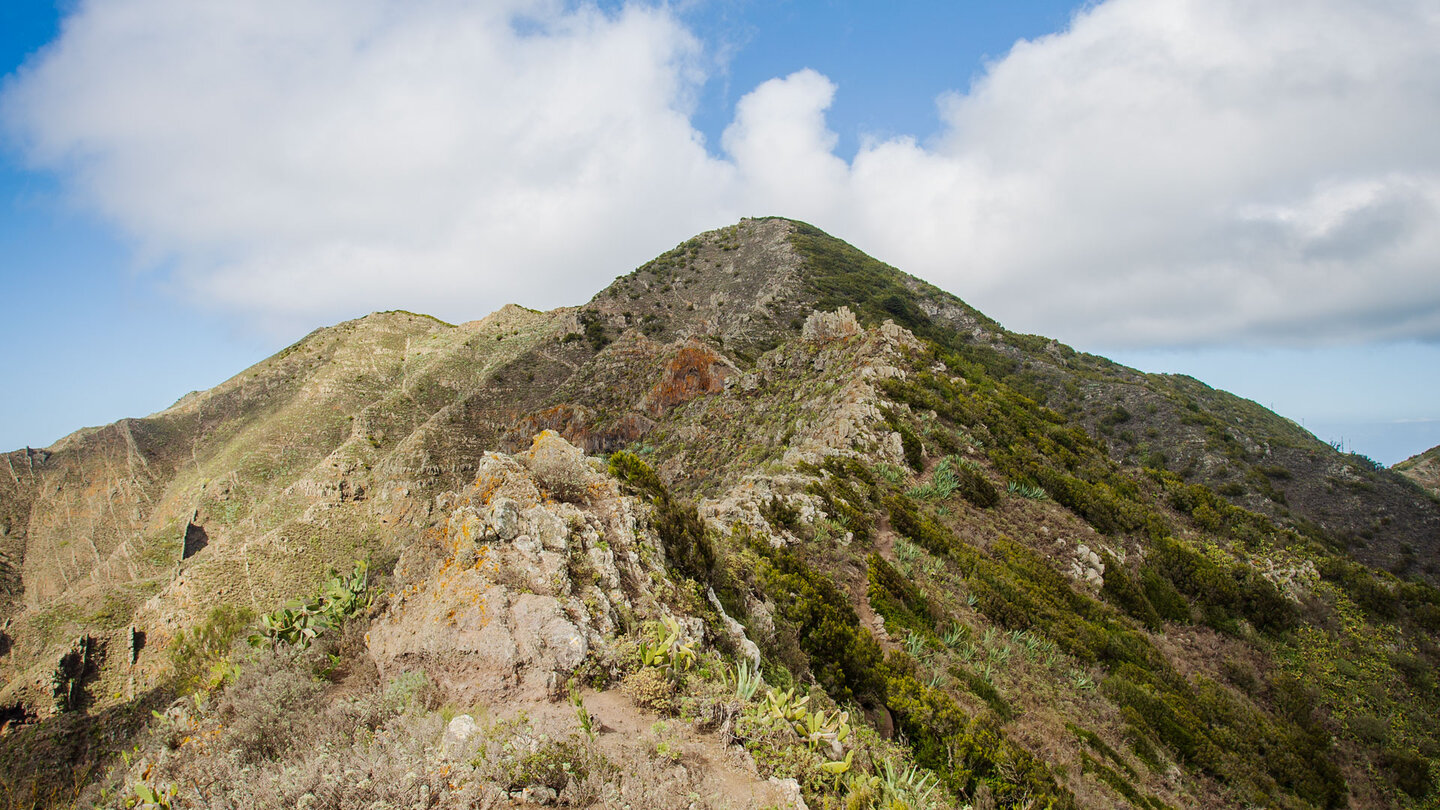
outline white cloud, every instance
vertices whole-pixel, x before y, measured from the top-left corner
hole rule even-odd
[[[675,243],[674,234],[717,226],[736,216],[716,203],[734,170],[706,153],[683,108],[695,88],[698,42],[667,13],[635,7],[613,16],[557,3],[352,0],[342,3],[194,3],[187,0],[118,0],[87,4],[66,21],[62,37],[8,88],[5,112],[37,164],[67,171],[82,197],[135,236],[151,257],[173,262],[178,281],[199,299],[257,313],[305,320],[398,305],[426,309],[451,317],[477,317],[508,300],[545,305],[576,303],[592,294],[602,280]]]
[[[120,225],[199,299],[256,314],[310,321],[372,308],[424,308],[450,318],[475,317],[508,300],[543,306],[580,302],[611,277],[693,233],[753,213],[806,218],[884,259],[958,293],[1008,325],[1089,345],[1290,344],[1440,336],[1440,13],[1424,0],[1363,4],[1342,0],[1112,0],[1081,12],[1066,32],[1018,44],[968,88],[938,100],[945,131],[930,143],[901,138],[865,142],[851,162],[837,158],[824,115],[838,87],[810,69],[764,83],[740,101],[718,157],[707,152],[689,117],[706,62],[697,38],[664,8],[631,7],[613,16],[556,0],[481,4],[457,0],[199,4],[178,0],[114,0],[84,4],[67,21],[61,38],[7,87],[5,117],[36,165],[65,171],[81,197]]]

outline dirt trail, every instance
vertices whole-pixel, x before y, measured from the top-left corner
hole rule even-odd
[[[617,764],[675,769],[678,782],[692,782],[697,792],[717,806],[745,810],[793,806],[786,791],[777,784],[761,779],[747,753],[742,748],[725,746],[716,734],[697,732],[689,723],[676,719],[664,719],[638,708],[618,689],[604,692],[586,692],[583,696],[585,706],[600,723],[599,745],[609,758]],[[672,765],[651,761],[653,748],[662,741],[679,753]]]
[[[863,627],[867,629],[886,652],[899,649],[899,645],[890,637],[884,627],[883,621],[874,611],[868,597],[868,582],[864,577],[850,586],[852,601]],[[896,537],[887,516],[882,516],[876,525],[874,542],[877,553],[884,559],[892,564],[896,561],[894,549]]]

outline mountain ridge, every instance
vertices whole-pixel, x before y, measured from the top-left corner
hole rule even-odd
[[[1346,788],[1399,807],[1431,789],[1375,775],[1384,762],[1433,760],[1437,731],[1422,721],[1436,687],[1412,671],[1440,654],[1423,639],[1440,617],[1435,588],[1440,507],[1397,474],[1336,451],[1263,407],[1185,377],[1144,374],[1038,336],[1014,334],[959,300],[801,222],[763,217],[696,236],[618,279],[583,305],[540,312],[513,305],[457,326],[418,314],[385,311],[317,330],[208,391],[188,394],[163,412],[72,433],[49,448],[6,453],[10,477],[0,476],[0,615],[7,628],[0,665],[0,708],[44,731],[52,673],[81,637],[108,662],[73,677],[100,706],[131,704],[168,687],[175,649],[221,605],[262,613],[312,590],[356,558],[390,559],[389,592],[464,601],[451,580],[477,550],[521,567],[465,577],[495,605],[530,605],[554,632],[576,633],[590,651],[626,644],[622,606],[649,621],[677,614],[715,651],[743,641],[763,648],[768,677],[813,689],[816,701],[851,702],[878,729],[903,730],[911,760],[932,770],[953,796],[1047,796],[1058,806],[1096,806],[1138,790],[1173,801],[1341,806]],[[345,648],[390,678],[399,659],[424,663],[445,637],[408,647],[420,613],[387,595],[369,617],[391,640]],[[942,638],[960,626],[997,657],[996,632],[1029,633],[1064,657],[989,675]],[[541,651],[504,665],[538,667],[528,684],[574,674],[579,663]],[[543,543],[525,547],[485,479],[515,499]],[[1044,742],[1072,722],[1103,725],[1102,747]],[[1073,673],[1086,711],[1061,718],[1049,695]],[[1340,672],[1320,654],[1348,645],[1365,653],[1364,672]],[[809,638],[824,626],[865,666],[832,659]],[[1338,702],[1365,677],[1378,684],[1360,716]],[[1302,667],[1324,666],[1315,695],[1291,692]],[[1387,710],[1407,719],[1379,743],[1371,720]],[[973,747],[968,771],[940,766],[960,742]],[[1358,636],[1326,629],[1340,616],[1360,615]],[[459,660],[490,672],[483,643]],[[936,725],[945,713],[969,713],[975,724]],[[1233,672],[1205,659],[1204,650],[1223,649]],[[1253,719],[1259,744],[1230,737]],[[833,619],[811,627],[793,604]],[[607,563],[612,546],[636,556]],[[590,568],[612,585],[593,591]],[[520,638],[519,617],[500,636]]]

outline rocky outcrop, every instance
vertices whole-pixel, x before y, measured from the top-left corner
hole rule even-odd
[[[802,339],[809,342],[829,342],[857,336],[863,331],[856,317],[848,307],[843,306],[833,312],[812,312],[806,319],[802,328]]]
[[[458,700],[497,701],[521,695],[532,699],[553,693],[598,645],[608,644],[623,613],[649,612],[647,592],[636,584],[649,581],[650,572],[663,576],[663,551],[648,527],[647,508],[620,493],[616,483],[560,435],[548,431],[536,437],[530,450],[513,456],[487,452],[471,487],[440,496],[435,504],[447,518],[436,531],[443,555],[427,572],[409,571],[408,582],[369,631],[369,651],[383,674],[422,668]],[[402,558],[402,570],[416,561]]]
[[[642,409],[655,416],[659,416],[669,409],[703,395],[720,393],[725,389],[727,380],[739,373],[728,360],[702,344],[693,341],[681,348],[666,365],[661,378],[647,394],[642,404]]]

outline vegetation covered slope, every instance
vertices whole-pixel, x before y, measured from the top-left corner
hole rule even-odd
[[[700,235],[622,278],[582,307],[540,314],[516,308],[456,328],[407,313],[381,314],[318,332],[231,381],[152,417],[79,433],[46,450],[14,453],[0,495],[11,600],[0,702],[17,724],[0,741],[5,782],[57,800],[120,801],[178,784],[177,803],[219,802],[227,784],[258,791],[260,806],[399,801],[377,793],[385,767],[425,780],[424,806],[553,800],[608,807],[666,791],[618,774],[684,764],[697,790],[739,756],[734,777],[757,803],[778,801],[753,784],[790,779],[812,806],[1235,807],[1434,806],[1440,592],[1431,585],[1440,508],[1405,480],[1327,447],[1269,411],[1187,379],[1144,375],[1033,336],[1013,335],[958,300],[801,223],[768,218]],[[269,611],[367,556],[380,589],[318,653],[228,646]],[[257,737],[235,718],[292,691],[300,708]],[[442,757],[444,722],[463,712],[484,728]],[[147,730],[150,708],[164,708],[177,691],[208,695]],[[650,729],[648,748],[616,748],[604,725]],[[343,782],[363,762],[369,788],[294,781],[295,768]],[[325,718],[339,736],[293,734],[282,748],[256,743]],[[572,680],[583,711],[560,705]],[[553,751],[541,740],[580,734]],[[59,758],[77,771],[38,768]]]

